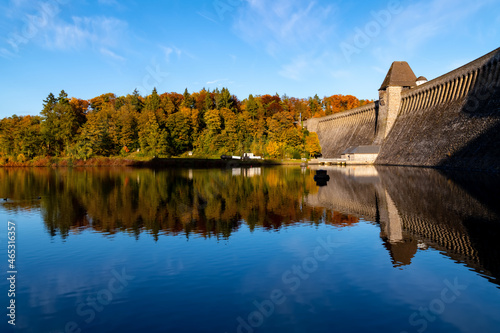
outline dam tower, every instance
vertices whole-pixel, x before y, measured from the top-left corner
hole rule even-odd
[[[404,61],[395,61],[392,64],[379,90],[379,109],[377,133],[374,143],[376,145],[381,145],[391,130],[398,116],[401,104],[401,97],[402,93],[417,86],[417,78],[408,63]]]

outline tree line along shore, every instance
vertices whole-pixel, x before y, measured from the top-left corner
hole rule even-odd
[[[360,100],[353,96],[335,95],[321,99],[317,95],[306,99],[274,95],[251,96],[241,101],[226,88],[189,93],[186,88],[183,95],[175,92],[159,94],[155,88],[150,95],[143,97],[136,91],[123,97],[108,93],[88,100],[70,97],[63,89],[57,97],[50,93],[44,101],[39,115],[13,116],[0,119],[0,166],[78,166],[101,165],[133,165],[137,166],[181,163],[179,159],[175,162],[165,162],[168,157],[190,158],[195,165],[194,159],[213,159],[225,155],[240,155],[250,153],[273,160],[308,158],[321,152],[318,137],[301,126],[302,121],[314,117],[320,117],[351,109],[372,102],[365,100]]]

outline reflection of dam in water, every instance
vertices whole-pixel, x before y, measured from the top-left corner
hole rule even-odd
[[[500,236],[500,217],[497,211],[475,193],[482,193],[483,197],[488,197],[487,193],[491,190],[488,178],[483,182],[472,181],[475,188],[471,190],[463,185],[468,182],[460,182],[461,185],[435,170],[425,169],[363,166],[346,168],[327,167],[330,180],[326,186],[319,188],[318,193],[308,196],[307,201],[310,205],[319,206],[353,215],[378,223],[381,229],[381,236],[395,266],[408,265],[418,249],[434,248],[453,259],[464,263],[478,272],[488,275],[498,284],[500,277],[500,246],[496,244]]]

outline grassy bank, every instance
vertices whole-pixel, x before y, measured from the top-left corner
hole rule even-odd
[[[56,157],[40,157],[32,160],[20,162],[6,159],[0,162],[0,167],[104,167],[124,166],[133,167],[160,168],[176,167],[203,168],[249,167],[279,165],[299,165],[303,162],[300,160],[277,160],[273,159],[259,160],[223,160],[219,158],[156,158],[132,156],[134,157],[95,157],[85,160]]]
[[[105,166],[132,166],[147,162],[151,160],[151,158],[141,158],[133,157],[135,158],[113,157],[96,157],[85,160],[81,159],[76,159],[57,157],[50,157],[39,157],[26,161],[19,161],[8,159],[0,160],[0,166],[5,167],[82,167]]]

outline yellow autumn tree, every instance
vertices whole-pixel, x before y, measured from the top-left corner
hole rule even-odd
[[[282,144],[278,142],[274,141],[271,141],[267,144],[266,149],[266,150],[270,157],[274,158],[278,158],[281,154],[282,148]]]
[[[317,134],[313,132],[306,136],[305,143],[305,151],[311,156],[321,153],[321,148]]]

